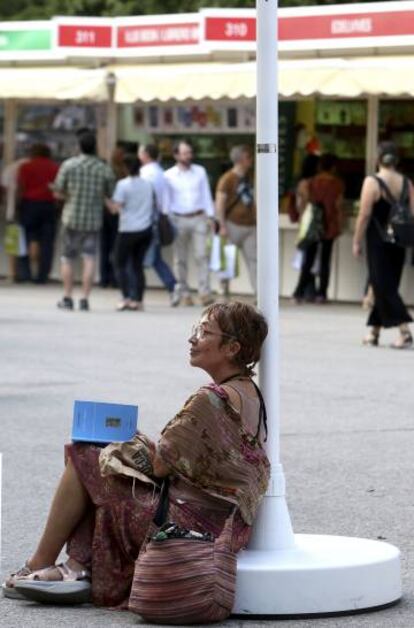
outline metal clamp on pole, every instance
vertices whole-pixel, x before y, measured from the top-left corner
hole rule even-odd
[[[268,143],[264,143],[260,144],[257,144],[256,149],[257,154],[261,153],[276,153],[278,152],[276,144]]]

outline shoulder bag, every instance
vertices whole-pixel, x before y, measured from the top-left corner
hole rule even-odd
[[[147,622],[162,624],[190,625],[224,621],[230,614],[234,604],[236,584],[236,555],[231,549],[232,529],[235,509],[229,516],[220,535],[216,539],[209,533],[200,533],[180,527],[173,523],[164,523],[143,547],[136,562],[129,604],[129,610],[138,614]],[[168,509],[167,501],[168,487],[164,482],[157,513],[153,521],[157,526],[164,520]]]
[[[313,244],[322,240],[324,232],[324,209],[322,204],[318,203],[308,202],[300,220],[298,236],[296,244],[297,248],[303,251]]]
[[[168,246],[172,244],[175,239],[176,231],[168,215],[161,212],[159,212],[158,217],[158,222],[157,224],[159,241],[162,246]]]

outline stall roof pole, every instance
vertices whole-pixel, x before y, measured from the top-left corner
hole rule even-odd
[[[17,103],[15,99],[6,99],[4,107],[4,130],[3,167],[9,165],[15,161],[16,157],[16,138],[17,116]]]
[[[377,149],[379,137],[379,97],[375,95],[370,95],[367,99],[367,126],[366,149],[366,175],[370,175],[375,174],[377,162]]]

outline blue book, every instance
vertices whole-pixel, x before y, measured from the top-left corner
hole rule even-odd
[[[128,441],[134,436],[137,430],[138,414],[138,406],[112,403],[108,403],[76,400],[74,403],[74,407],[72,431],[72,442],[82,442],[106,444],[116,441]]]

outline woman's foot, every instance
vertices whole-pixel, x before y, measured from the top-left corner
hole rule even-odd
[[[121,300],[116,307],[116,311],[125,311],[130,309],[130,301],[128,300]]]
[[[375,303],[375,299],[372,287],[370,286],[369,286],[365,295],[362,301],[362,308],[365,310],[370,310],[374,307]]]
[[[36,570],[32,570],[27,564],[16,572],[10,575],[2,585],[3,595],[10,598],[17,599],[24,599],[27,597],[26,592],[32,590],[43,591],[45,584],[47,589],[50,593],[50,584],[60,584],[69,585],[69,591],[72,583],[84,583],[86,586],[72,586],[72,593],[78,592],[82,591],[83,594],[90,589],[91,572],[72,558],[65,563],[50,566]],[[64,593],[66,596],[68,592],[68,586],[54,587],[54,592],[58,595]]]
[[[143,303],[140,301],[130,301],[128,308],[129,310],[134,311],[141,311],[145,308],[143,308]]]
[[[379,342],[380,331],[378,329],[374,328],[369,331],[369,332],[363,339],[362,344],[365,346],[378,346]]]
[[[395,349],[404,349],[411,348],[413,344],[413,338],[411,333],[408,328],[400,329],[400,336],[396,341],[391,344],[391,347]]]
[[[30,567],[26,564],[8,577],[2,585],[3,596],[13,599],[24,599],[24,596],[15,590],[15,582],[21,579],[25,578],[29,576],[33,573]]]

